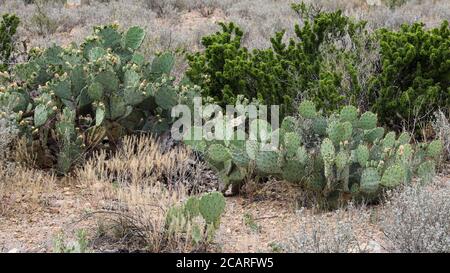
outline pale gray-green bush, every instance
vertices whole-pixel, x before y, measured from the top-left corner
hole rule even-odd
[[[391,245],[389,251],[396,252],[409,253],[450,252],[450,181],[447,180],[442,183],[437,183],[424,187],[417,185],[407,187],[403,190],[392,193],[391,199],[385,206],[381,221],[381,225],[386,236]]]

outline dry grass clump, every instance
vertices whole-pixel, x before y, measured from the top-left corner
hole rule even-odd
[[[56,178],[52,175],[41,171],[3,163],[5,162],[0,162],[0,216],[8,217],[23,213],[25,214],[35,212],[38,208],[46,207],[54,195],[54,191],[56,183]]]
[[[109,158],[103,151],[90,160],[77,173],[78,179],[92,191],[92,202],[101,209],[91,215],[100,215],[99,224],[100,235],[113,240],[113,244],[125,245],[128,250],[143,250],[153,252],[189,252],[197,249],[198,245],[194,245],[189,230],[189,224],[182,223],[186,229],[176,229],[167,225],[166,219],[169,209],[179,204],[189,196],[185,185],[195,183],[199,180],[195,168],[191,163],[191,152],[181,147],[162,153],[158,142],[148,137],[138,137],[134,136],[124,138],[122,147],[116,154]],[[196,161],[194,165],[202,164]]]
[[[382,217],[381,226],[385,234],[391,245],[389,250],[393,252],[418,253],[450,252],[450,181],[447,180],[442,183],[435,182],[435,183],[424,187],[417,185],[411,185],[402,190],[392,193],[391,199],[385,206]]]
[[[46,204],[52,195],[52,190],[55,184],[55,178],[51,175],[45,173],[41,171],[19,166],[19,164],[10,161],[10,158],[14,156],[13,154],[20,150],[20,148],[11,149],[12,144],[17,140],[17,135],[18,131],[13,124],[8,118],[9,115],[7,110],[3,110],[0,119],[0,216],[8,216],[18,212],[26,213],[31,212],[38,207]]]
[[[83,178],[83,182],[112,182],[118,185],[149,184],[155,184],[160,183],[170,188],[176,188],[182,186],[188,191],[197,193],[206,190],[212,190],[204,187],[202,179],[206,168],[205,164],[197,160],[194,154],[189,150],[180,146],[164,151],[159,142],[150,137],[127,136],[123,139],[121,148],[112,156],[102,150],[91,159],[85,165],[79,172],[79,176]]]

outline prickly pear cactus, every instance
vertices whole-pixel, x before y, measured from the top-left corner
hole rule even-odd
[[[278,161],[280,156],[279,152],[275,151],[260,151],[256,158],[256,166],[259,171],[263,173],[270,174],[277,174],[281,172],[281,169]]]
[[[221,193],[217,192],[212,192],[214,193],[209,193],[204,195],[200,198],[199,205],[199,209],[200,213],[205,220],[208,224],[212,224],[217,229],[220,223],[220,218],[225,209],[225,199]]]
[[[311,101],[305,100],[306,101],[301,102],[298,109],[299,113],[303,118],[312,119],[315,117],[316,117],[317,111],[316,113],[316,108],[315,104]]]
[[[357,108],[352,106],[345,107],[339,112],[327,117],[316,111],[313,102],[306,101],[299,105],[299,118],[285,117],[279,130],[265,133],[267,139],[278,132],[280,139],[279,146],[268,150],[261,150],[265,146],[261,139],[256,137],[237,146],[223,144],[219,141],[206,141],[206,157],[216,169],[224,183],[243,183],[245,177],[264,177],[271,176],[301,185],[305,190],[310,191],[319,198],[321,204],[342,204],[349,200],[377,200],[384,189],[391,189],[411,181],[415,174],[423,181],[429,181],[435,174],[435,163],[442,151],[442,144],[438,141],[413,145],[409,143],[411,136],[405,132],[396,137],[395,132],[385,132],[384,128],[377,126],[377,115],[370,112],[360,114]],[[258,124],[264,124],[263,128],[270,127],[266,124],[258,121]]]
[[[16,112],[18,126],[22,134],[28,138],[30,143],[38,139],[44,150],[52,151],[58,171],[64,174],[88,151],[93,151],[106,141],[113,150],[118,144],[122,136],[138,132],[150,132],[156,135],[169,129],[172,119],[170,114],[171,108],[182,100],[180,88],[174,84],[174,78],[169,76],[174,60],[173,55],[168,53],[156,56],[150,64],[138,51],[145,37],[144,30],[136,26],[122,32],[116,25],[95,27],[93,35],[89,37],[80,45],[71,44],[67,47],[53,46],[44,50],[37,48],[30,50],[30,61],[16,66],[9,79],[12,83],[7,86],[5,91],[0,94],[0,104],[7,104]],[[72,135],[70,141],[59,134],[60,127],[70,128]],[[68,120],[64,117],[69,112],[75,113],[75,117]]]
[[[168,236],[186,234],[188,239],[191,239],[194,244],[195,245],[212,240],[216,231],[219,227],[221,218],[225,210],[225,199],[221,193],[218,192],[206,193],[202,196],[190,196],[187,200],[180,204],[177,204],[169,208],[166,214],[166,225]],[[196,221],[199,219],[203,219],[203,221]]]

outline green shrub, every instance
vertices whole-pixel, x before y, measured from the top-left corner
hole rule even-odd
[[[4,14],[0,23],[0,72],[8,70],[9,64],[11,60],[11,56],[14,51],[14,44],[13,37],[17,30],[20,20],[17,16],[10,14]]]
[[[140,27],[133,27],[124,32],[119,31],[117,26],[95,27],[93,36],[89,37],[79,46],[73,44],[65,48],[54,46],[44,50],[36,49],[30,51],[30,61],[16,66],[14,73],[9,79],[12,83],[0,94],[0,103],[9,105],[15,113],[21,135],[27,138],[32,152],[37,158],[36,162],[51,167],[56,163],[59,173],[65,173],[87,153],[101,146],[114,149],[124,135],[140,132],[160,133],[168,129],[172,119],[170,115],[171,107],[179,103],[178,87],[173,84],[174,78],[169,76],[174,60],[173,56],[168,53],[156,56],[151,64],[137,52],[146,34]]]
[[[267,105],[280,105],[282,113],[294,113],[293,100],[300,94],[311,98],[321,108],[330,111],[337,109],[344,104],[357,103],[362,91],[357,74],[360,70],[356,67],[360,49],[369,43],[360,41],[360,37],[367,35],[365,28],[365,22],[356,22],[343,15],[341,11],[331,12],[315,12],[309,7],[303,4],[293,5],[293,9],[298,12],[304,22],[304,26],[295,25],[296,39],[292,38],[287,45],[283,41],[284,31],[278,33],[271,39],[272,47],[267,49],[251,51],[240,45],[244,33],[233,23],[225,24],[221,23],[222,31],[203,38],[202,43],[205,48],[204,52],[192,54],[188,54],[189,68],[186,73],[190,80],[203,88],[205,96],[210,96],[223,105],[235,103],[238,94],[250,99],[254,98]],[[326,60],[323,54],[324,49],[335,52],[334,63]],[[349,47],[345,48],[337,45],[350,37]],[[348,78],[350,88],[344,88],[343,81]],[[337,65],[341,65],[344,69],[336,69]]]
[[[399,31],[393,31],[385,29],[380,30],[381,60],[381,71],[375,81],[374,86],[377,93],[373,102],[373,108],[378,114],[382,122],[391,126],[398,126],[404,121],[412,124],[418,121],[428,121],[433,111],[441,107],[445,109],[450,106],[450,29],[447,21],[444,21],[440,27],[427,30],[422,23],[416,23],[412,25],[403,25]]]
[[[304,189],[316,195],[322,207],[335,207],[349,200],[377,200],[385,190],[409,183],[415,174],[424,182],[428,182],[435,172],[435,162],[439,159],[442,152],[442,144],[439,140],[414,146],[410,144],[411,136],[405,132],[398,136],[393,132],[385,133],[385,129],[377,126],[377,115],[371,112],[360,113],[355,106],[346,106],[342,110],[327,117],[316,111],[315,106],[311,101],[303,101],[299,108],[299,118],[285,117],[279,129],[272,131],[265,121],[259,120],[250,121],[250,128],[258,126],[260,130],[257,135],[279,136],[279,146],[274,146],[264,150],[260,149],[267,142],[267,138],[260,137],[256,140],[247,136],[244,141],[232,138],[224,141],[205,139],[186,142],[195,149],[204,153],[205,157],[227,188],[229,184],[240,185],[248,177],[262,177],[273,176],[302,185]]]
[[[232,23],[227,24],[221,23],[222,31],[206,37],[202,37],[202,44],[206,48],[204,52],[187,55],[190,66],[186,74],[192,82],[202,87],[204,96],[212,97],[218,103],[224,106],[230,104],[235,104],[238,95],[243,95],[250,99],[255,98],[268,105],[277,104],[281,104],[287,108],[291,107],[294,94],[289,92],[286,88],[286,83],[288,79],[286,71],[288,64],[283,61],[278,59],[272,50],[256,50],[251,52],[246,48],[241,47],[241,41],[243,33],[237,26]]]

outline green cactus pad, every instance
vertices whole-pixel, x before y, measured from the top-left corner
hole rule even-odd
[[[192,196],[193,197],[189,197],[184,204],[184,212],[188,219],[194,218],[200,214],[199,207],[200,201],[198,197]]]
[[[284,149],[285,147],[287,157],[290,158],[294,157],[296,155],[297,151],[301,144],[301,140],[300,136],[296,133],[294,133],[288,132],[290,133],[286,133],[284,137]]]
[[[374,168],[367,168],[366,170],[365,168],[361,176],[361,180],[359,190],[364,193],[368,194],[372,194],[376,193],[379,187],[380,181],[380,177],[376,169]]]
[[[404,183],[406,180],[406,172],[405,168],[399,165],[398,163],[387,168],[383,174],[380,184],[388,188],[393,188],[399,185]]]
[[[37,106],[36,106],[34,114],[34,123],[36,127],[40,127],[44,125],[47,122],[48,118],[48,110],[46,106],[41,104]]]
[[[435,158],[439,157],[442,153],[443,149],[443,145],[441,140],[435,140],[430,143],[429,144],[427,148],[427,155],[430,157]]]
[[[206,150],[207,144],[206,142],[203,138],[203,129],[204,128],[195,126],[190,128],[189,129],[183,136],[183,142],[187,145],[192,148],[192,150],[200,152],[205,152]]]
[[[306,100],[300,103],[298,111],[301,117],[308,119],[312,119],[317,116],[316,108],[315,104],[312,101]]]
[[[288,116],[284,118],[281,124],[280,129],[285,132],[295,132],[297,127],[297,122],[295,118],[291,116]]]
[[[347,122],[342,122],[330,123],[327,130],[328,134],[328,137],[337,145],[341,142],[348,140],[351,138],[353,130],[353,126],[350,122],[346,121]]]
[[[397,159],[404,163],[405,163],[409,162],[412,158],[414,154],[414,151],[411,145],[412,144],[403,144],[405,145],[400,145],[396,153]]]
[[[350,105],[350,106],[344,106],[340,112],[340,118],[341,122],[354,122],[358,117],[358,110],[356,107]]]
[[[159,106],[163,109],[166,110],[170,110],[175,106],[177,105],[178,101],[177,102],[178,97],[177,96],[176,90],[170,86],[168,86],[164,85],[156,91],[155,96],[155,100],[158,105]]]
[[[260,151],[257,157],[256,158],[256,166],[259,171],[268,174],[276,174],[281,172],[281,170],[278,163],[279,157],[279,153],[276,151]]]
[[[284,180],[295,183],[299,182],[303,179],[305,174],[304,169],[305,171],[305,166],[300,162],[296,160],[290,160],[285,163],[285,164],[282,169],[282,176]]]
[[[377,125],[377,115],[369,111],[361,115],[358,124],[361,129],[368,130],[374,129]]]
[[[94,82],[88,86],[88,94],[91,99],[95,101],[98,101],[102,99],[104,93],[103,86],[101,83],[97,82]]]
[[[205,220],[209,224],[213,224],[217,228],[220,221],[220,218],[225,209],[225,205],[226,205],[224,196],[218,192],[214,192],[203,195],[200,199],[199,204],[199,209],[200,213]]]
[[[396,137],[395,132],[390,132],[386,134],[382,142],[383,144],[383,148],[386,149],[392,149],[394,146],[396,141]]]
[[[335,149],[333,144],[331,140],[327,138],[325,139],[324,139],[321,145],[320,150],[324,162],[328,162],[330,163],[334,162],[335,158]]]
[[[325,136],[327,131],[328,125],[327,119],[322,117],[317,117],[312,120],[312,129],[314,133],[315,134],[321,136]]]
[[[220,144],[211,144],[213,145],[209,146],[207,152],[208,156],[212,161],[217,162],[223,162],[231,158],[231,157],[229,149],[224,146]]]
[[[231,157],[233,161],[237,166],[244,167],[248,166],[251,160],[246,151],[246,147],[244,146],[242,146],[230,145],[229,150],[230,148]]]
[[[145,36],[145,32],[142,28],[135,26],[136,27],[131,27],[126,33],[124,37],[123,44],[124,47],[127,48],[134,50],[138,49],[141,45],[143,41]]]
[[[171,71],[175,62],[175,59],[172,53],[168,52],[167,52],[163,54],[154,58],[154,59],[151,66],[151,71],[152,73],[157,75],[158,76],[165,74],[170,74]]]
[[[236,169],[232,171],[229,175],[229,179],[231,183],[240,182],[245,178],[246,174],[246,173],[244,169],[236,168]]]
[[[345,167],[348,166],[349,162],[349,155],[344,151],[342,150],[338,152],[336,156],[335,162],[337,169],[341,171],[344,170]]]
[[[370,153],[368,148],[366,145],[360,144],[355,151],[355,156],[357,161],[361,167],[365,167],[370,157]]]
[[[296,158],[301,164],[306,164],[308,160],[308,153],[304,146],[302,146],[297,149]]]
[[[383,138],[384,134],[384,128],[380,127],[378,127],[370,130],[366,130],[364,133],[364,139],[369,142],[372,143],[376,142],[378,140]]]

